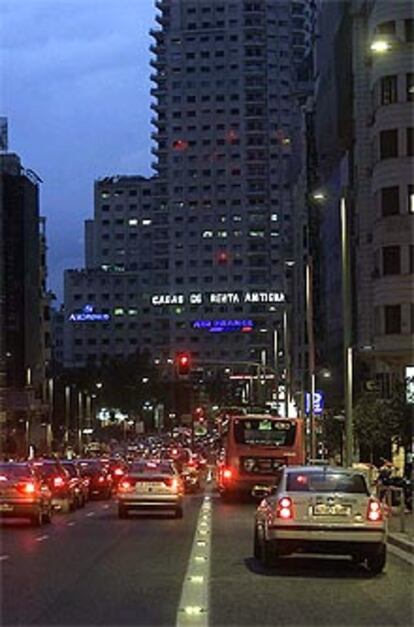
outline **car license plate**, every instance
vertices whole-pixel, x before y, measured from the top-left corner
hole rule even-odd
[[[137,482],[136,487],[136,491],[139,492],[152,492],[157,490],[160,486],[160,484],[155,482]]]
[[[9,504],[0,504],[0,511],[11,511],[13,510],[13,506]]]
[[[327,515],[332,516],[349,516],[351,513],[351,507],[346,505],[338,504],[329,505],[325,504],[318,504],[314,506],[313,511],[314,515],[321,516]]]

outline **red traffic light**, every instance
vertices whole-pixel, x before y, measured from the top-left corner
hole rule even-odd
[[[190,355],[186,353],[182,353],[177,356],[177,364],[178,374],[181,375],[188,375],[190,371],[190,365],[191,367],[190,359]]]

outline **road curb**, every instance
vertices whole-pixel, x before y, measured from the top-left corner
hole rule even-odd
[[[396,535],[397,534],[389,534],[387,539],[388,543],[393,545],[404,551],[414,555],[414,543],[409,540]]]

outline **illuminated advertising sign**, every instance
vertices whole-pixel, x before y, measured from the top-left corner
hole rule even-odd
[[[154,295],[151,298],[151,304],[154,306],[179,305],[189,304],[192,305],[200,305],[204,304],[213,305],[225,305],[232,304],[236,305],[243,304],[268,304],[283,303],[285,300],[285,295],[280,292],[265,292],[251,291],[245,292],[238,291],[234,292],[213,292],[207,293],[197,292],[186,295],[173,293]]]
[[[320,415],[323,413],[325,401],[325,396],[323,391],[319,390],[314,392],[313,411],[314,415]],[[311,406],[310,408],[311,400],[311,394],[306,392],[305,399],[305,413],[310,415]]]
[[[79,312],[73,313],[69,316],[69,320],[73,322],[89,322],[104,321],[106,322],[110,320],[110,314],[104,313],[96,313],[93,306],[88,304]]]
[[[192,324],[193,328],[200,329],[205,329],[212,333],[231,332],[236,331],[240,331],[245,333],[253,331],[254,324],[252,320],[245,320],[241,319],[237,320],[225,320],[197,320]]]

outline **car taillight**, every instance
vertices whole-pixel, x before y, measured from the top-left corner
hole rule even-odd
[[[175,477],[171,478],[168,478],[164,480],[164,483],[174,491],[178,491],[180,485],[179,480]]]
[[[100,477],[99,475],[98,481],[99,483],[103,483],[105,481],[105,477],[101,475]]]
[[[29,481],[30,482],[23,482],[18,485],[18,489],[22,492],[26,494],[31,494],[35,493],[36,489],[36,487],[34,483]]]
[[[382,516],[381,504],[375,499],[370,499],[368,506],[367,517],[369,521],[376,522],[382,520],[383,514]]]
[[[119,485],[119,489],[122,491],[129,491],[132,487],[132,486],[131,482],[127,480],[122,480]]]
[[[224,479],[231,479],[233,474],[232,469],[230,468],[224,468],[222,472],[222,475]]]
[[[114,471],[114,475],[118,477],[122,476],[124,473],[124,471],[120,468],[116,468]]]
[[[54,478],[53,483],[54,487],[62,487],[64,484],[64,479],[60,476],[58,476]]]
[[[278,501],[276,513],[276,516],[285,520],[292,519],[293,517],[293,509],[292,500],[288,497],[283,497]]]

